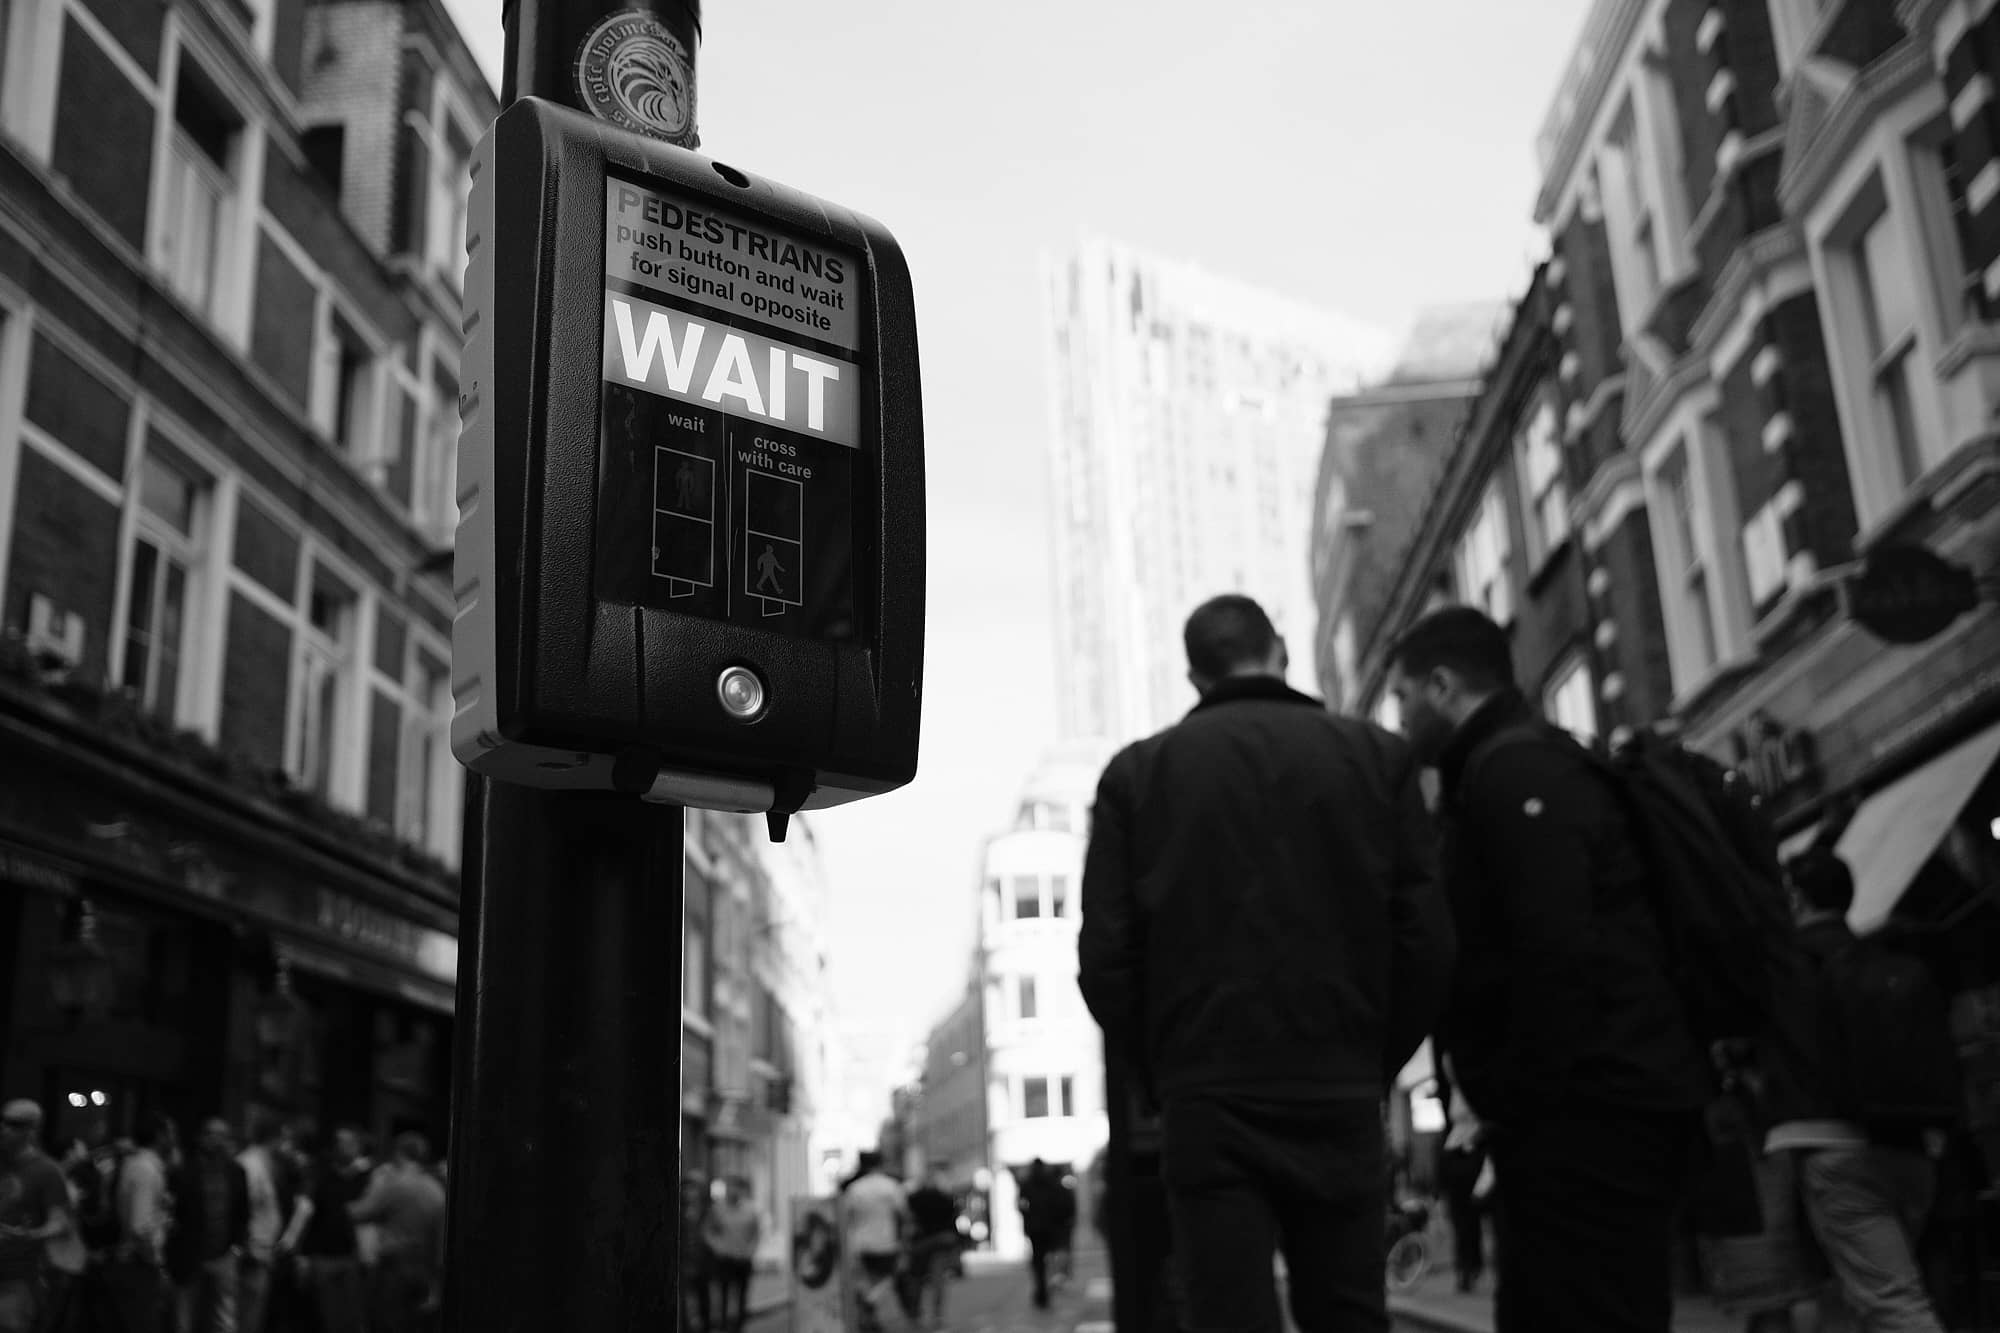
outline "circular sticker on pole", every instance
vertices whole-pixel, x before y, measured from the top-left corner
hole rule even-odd
[[[615,12],[599,22],[581,44],[576,65],[576,85],[581,104],[596,116],[635,131],[682,144],[692,143],[694,123],[694,82],[692,62],[685,46],[654,13],[637,9]]]

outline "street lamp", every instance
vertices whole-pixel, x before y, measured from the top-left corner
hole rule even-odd
[[[98,938],[95,911],[89,899],[78,899],[66,922],[65,937],[50,952],[48,963],[51,994],[56,1008],[73,1021],[82,1016],[100,1018],[109,1010],[116,984],[115,965]]]

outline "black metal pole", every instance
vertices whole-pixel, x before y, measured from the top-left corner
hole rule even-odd
[[[444,1326],[462,1333],[666,1330],[677,1312],[683,810],[616,795],[541,791],[470,776],[466,795]],[[602,3],[598,0],[510,0],[502,13],[508,34],[503,102],[534,95],[618,119],[591,101],[590,76],[609,70],[655,121],[671,115],[673,90],[660,87],[659,28],[679,42],[686,126],[680,141],[693,142],[693,73],[700,18],[695,0]]]

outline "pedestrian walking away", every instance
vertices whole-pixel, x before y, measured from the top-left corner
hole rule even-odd
[[[1250,597],[1226,594],[1199,606],[1184,627],[1189,678],[1200,700],[1181,722],[1116,754],[1099,781],[1084,872],[1079,959],[1083,995],[1111,1045],[1130,1059],[1143,1101],[1163,1115],[1162,1167],[1187,1330],[1277,1330],[1281,1325],[1273,1275],[1275,1253],[1285,1255],[1291,1311],[1302,1332],[1388,1329],[1384,1287],[1385,1147],[1380,1104],[1389,1083],[1427,1035],[1445,996],[1453,949],[1415,757],[1407,743],[1370,723],[1330,714],[1320,701],[1286,686],[1287,648],[1266,614]]]
[[[1920,957],[1896,941],[1893,930],[1858,941],[1845,919],[1855,897],[1852,872],[1842,857],[1816,847],[1786,867],[1799,912],[1798,940],[1805,963],[1782,994],[1777,1030],[1761,1052],[1768,1152],[1785,1161],[1784,1179],[1794,1180],[1805,1218],[1845,1303],[1866,1333],[1939,1333],[1940,1327],[1916,1257],[1916,1246],[1931,1208],[1943,1133],[1960,1121],[1962,1096],[1946,1005]],[[1764,1327],[1776,1330],[1789,1326],[1773,1318]]]
[[[943,1164],[934,1164],[922,1184],[909,1195],[907,1203],[912,1233],[910,1261],[914,1268],[919,1287],[918,1316],[934,1332],[943,1328],[949,1283],[961,1240],[957,1227],[958,1215],[955,1203],[945,1187],[946,1176]]]
[[[1646,866],[1618,791],[1579,745],[1535,716],[1515,684],[1507,633],[1476,609],[1450,606],[1423,618],[1393,648],[1391,686],[1411,742],[1442,779],[1443,876],[1458,932],[1459,961],[1438,1043],[1454,1091],[1453,1132],[1487,1144],[1498,1181],[1498,1333],[1667,1333],[1672,1319],[1671,1264],[1677,1196],[1698,1116],[1713,1087],[1670,973],[1666,940],[1649,895]]]
[[[1073,1196],[1064,1187],[1059,1173],[1039,1157],[1031,1161],[1020,1183],[1019,1208],[1030,1250],[1033,1304],[1040,1310],[1050,1306],[1050,1267],[1067,1249],[1075,1218]]]
[[[760,1216],[750,1197],[749,1183],[738,1176],[727,1180],[723,1197],[712,1204],[703,1225],[703,1237],[711,1253],[716,1294],[716,1316],[720,1333],[741,1333],[747,1316],[747,1297],[762,1229]]]
[[[374,1176],[367,1193],[349,1209],[352,1220],[380,1226],[380,1247],[371,1285],[370,1313],[372,1333],[416,1333],[433,1323],[441,1295],[446,1199],[444,1187],[431,1172],[429,1142],[422,1133],[403,1132],[394,1139],[394,1162]]]
[[[873,1150],[860,1154],[859,1173],[841,1194],[841,1207],[847,1252],[852,1257],[857,1305],[863,1332],[882,1329],[881,1313],[885,1303],[891,1300],[898,1267],[902,1259],[902,1240],[908,1214],[904,1188],[885,1172],[882,1154]]]

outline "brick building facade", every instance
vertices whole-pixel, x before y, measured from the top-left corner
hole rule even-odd
[[[6,1088],[66,1112],[99,1102],[122,1129],[147,1110],[240,1118],[253,1107],[443,1136],[447,1121],[460,783],[447,743],[451,601],[443,552],[455,519],[456,363],[464,160],[496,102],[440,6],[231,0],[158,6],[117,0],[45,0],[7,7],[0,73],[0,777],[0,1012]]]
[[[1989,583],[2000,549],[2000,323],[2000,176],[1992,89],[2000,35],[1991,4],[1849,0],[1598,0],[1538,143],[1544,174],[1537,210],[1555,254],[1524,301],[1510,353],[1488,383],[1460,453],[1506,460],[1479,421],[1504,431],[1520,395],[1546,392],[1558,410],[1574,574],[1537,571],[1511,554],[1533,544],[1533,510],[1517,478],[1505,481],[1509,585],[1467,583],[1464,553],[1484,515],[1464,499],[1484,474],[1475,462],[1453,471],[1365,657],[1370,690],[1381,690],[1381,655],[1394,634],[1441,596],[1514,609],[1517,668],[1556,713],[1544,672],[1565,646],[1589,665],[1598,729],[1662,724],[1751,776],[1793,850],[1816,838],[1836,845],[1855,870],[1859,930],[1897,918],[1923,930],[1949,992],[1967,1085],[1969,1134],[1948,1159],[1924,1252],[1934,1294],[1951,1326],[1990,1322],[1997,1305],[1982,1276],[2000,1242],[1989,1186],[2000,1177],[2000,807],[2000,620],[1988,599],[1912,643],[1865,627],[1852,611],[1894,554],[1919,546]]]

